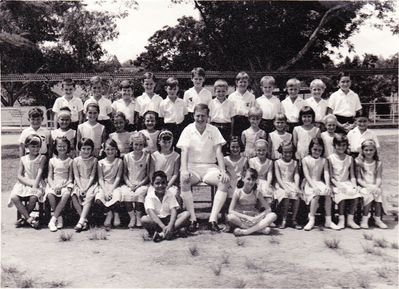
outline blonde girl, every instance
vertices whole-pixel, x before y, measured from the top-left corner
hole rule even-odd
[[[97,158],[93,156],[94,147],[94,143],[91,139],[83,138],[78,143],[78,150],[80,155],[73,160],[74,186],[71,196],[72,196],[72,202],[75,209],[78,213],[80,217],[78,222],[74,229],[78,232],[88,229],[88,222],[87,217],[90,211],[91,206],[95,196],[95,189],[97,185]]]
[[[250,127],[242,132],[241,139],[245,147],[244,155],[247,157],[255,157],[256,155],[255,148],[255,144],[256,140],[261,139],[267,139],[267,133],[258,127],[260,123],[262,115],[262,111],[258,106],[254,106],[249,109],[248,116]]]
[[[57,114],[57,120],[59,127],[59,128],[51,131],[51,139],[54,140],[58,137],[66,137],[70,143],[69,156],[69,157],[74,158],[76,155],[75,149],[76,145],[76,130],[70,128],[71,124],[71,110],[67,107],[62,107]],[[51,150],[54,151],[54,148]],[[53,144],[55,144],[54,141]]]
[[[374,220],[376,226],[382,229],[388,228],[386,224],[382,222],[381,218],[382,214],[382,210],[385,203],[383,198],[382,185],[382,164],[378,157],[376,142],[370,139],[364,141],[361,145],[361,154],[356,159],[356,175],[358,184],[361,188],[360,190],[363,200],[363,215],[360,227],[364,229],[369,229],[368,222],[370,215],[370,210],[373,205],[374,208]],[[383,209],[388,212],[387,208]]]
[[[150,155],[142,150],[147,146],[146,137],[140,132],[134,132],[130,138],[131,147],[132,151],[124,156],[123,161],[123,166],[124,168],[123,177],[125,185],[121,187],[122,195],[122,201],[125,202],[130,219],[128,226],[129,228],[142,227],[141,220],[142,213],[144,212],[144,200],[148,188],[147,184],[149,183],[149,169]]]
[[[16,227],[23,226],[26,222],[32,227],[36,229],[39,228],[39,221],[30,216],[30,214],[35,207],[37,202],[44,202],[44,191],[43,189],[45,184],[42,178],[43,169],[46,163],[46,156],[39,154],[42,143],[40,135],[32,134],[25,138],[24,147],[28,149],[28,154],[21,157],[19,164],[17,177],[18,181],[14,186],[11,192],[10,199],[7,206],[11,207],[14,203],[19,213],[23,216],[16,221]],[[26,207],[21,201],[27,201]]]
[[[333,140],[333,144],[335,152],[328,157],[329,170],[333,193],[333,199],[336,204],[338,204],[339,214],[339,221],[337,225],[341,229],[345,228],[345,209],[348,202],[349,204],[349,212],[347,216],[347,225],[353,229],[359,229],[360,227],[354,222],[354,214],[358,204],[358,200],[361,196],[356,181],[354,169],[353,159],[347,154],[349,145],[347,137],[338,133]]]
[[[108,136],[117,143],[118,148],[120,152],[120,157],[122,157],[126,154],[130,152],[130,143],[129,138],[130,140],[131,133],[126,130],[126,128],[128,125],[128,121],[126,118],[125,114],[119,111],[114,114],[113,121],[113,123],[115,128],[115,132],[112,133]]]
[[[322,132],[321,135],[320,135],[323,141],[324,145],[324,157],[326,158],[330,156],[334,151],[333,140],[336,135],[337,121],[336,116],[332,114],[328,114],[323,120],[326,131]]]
[[[277,217],[275,213],[272,213],[268,204],[265,200],[262,195],[257,189],[257,181],[258,175],[255,169],[249,168],[245,171],[243,178],[238,183],[229,208],[229,213],[227,216],[227,221],[231,228],[236,227],[234,230],[234,235],[238,236],[249,235],[253,233],[258,232],[265,234],[269,234],[270,230],[269,226],[275,221]],[[260,210],[256,209],[258,203],[260,207]]]
[[[320,196],[324,196],[325,200],[324,206],[325,210],[325,227],[330,229],[339,230],[338,226],[332,222],[331,215],[331,207],[332,203],[331,196],[330,179],[327,161],[323,156],[324,150],[323,142],[321,138],[313,138],[310,143],[309,148],[309,155],[302,159],[302,164],[305,181],[303,199],[308,206],[310,203],[309,222],[305,225],[304,230],[309,231],[314,227],[315,221],[315,216],[318,206]]]
[[[54,232],[63,227],[63,221],[62,212],[69,198],[70,198],[73,187],[73,174],[72,159],[68,157],[68,153],[70,152],[71,144],[66,137],[57,137],[54,142],[55,148],[53,151],[55,156],[49,160],[49,169],[46,189],[45,192],[53,213],[48,225],[50,231]],[[62,115],[62,110],[58,116]]]

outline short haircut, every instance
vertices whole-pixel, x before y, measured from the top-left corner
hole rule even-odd
[[[75,82],[70,78],[67,78],[63,79],[62,83],[62,87],[67,86],[65,85],[71,86],[75,86]]]
[[[160,171],[155,171],[152,176],[152,185],[157,177],[161,178],[166,181],[167,181],[167,177],[165,173],[166,172]]]
[[[42,143],[42,140],[40,136],[36,134],[32,134],[30,135],[25,139],[24,143],[25,147],[29,145],[39,145],[41,148]]]
[[[42,117],[43,119],[44,112],[43,114],[43,110],[37,107],[34,107],[29,110],[28,115],[29,119],[38,117]]]
[[[315,120],[315,113],[313,109],[309,106],[304,106],[300,109],[299,114],[299,125],[303,125],[302,117],[305,115],[311,115],[312,117],[312,122],[316,121]]]
[[[53,145],[54,143],[54,154],[58,156],[57,145],[60,142],[64,142],[67,146],[67,153],[69,153],[71,149],[71,142],[64,136],[60,137],[58,137],[54,140]]]
[[[92,139],[88,138],[82,138],[78,143],[78,150],[82,150],[80,149],[84,146],[90,146],[94,151],[94,143]]]
[[[231,136],[229,142],[228,150],[230,154],[230,147],[232,143],[238,143],[238,144],[240,147],[240,151],[243,152],[245,148],[245,147],[240,137],[236,136]]]
[[[244,185],[243,178],[245,178],[246,174],[249,173],[251,178],[251,179],[256,180],[258,179],[258,173],[255,169],[251,168],[247,168],[243,173],[241,178],[237,181],[237,188],[242,188]],[[255,182],[253,189],[254,191],[257,187],[257,184]]]
[[[331,120],[334,121],[337,125],[337,119],[335,115],[333,114],[329,114],[325,116],[322,121],[324,124],[328,124],[326,123]]]
[[[103,144],[103,148],[101,158],[105,158],[106,156],[105,149],[107,145],[108,145],[116,149],[117,153],[116,152],[116,157],[119,157],[120,155],[120,151],[118,146],[116,142],[116,141],[111,138],[108,138]]]
[[[277,113],[274,118],[274,121],[278,121],[276,120],[287,122],[287,118],[285,114],[280,112],[281,113]]]
[[[90,107],[96,108],[98,113],[100,112],[100,109],[98,104],[93,102],[91,102],[87,104],[86,109],[86,113],[87,113]]]
[[[145,112],[143,116],[144,121],[147,115],[153,115],[155,118],[156,123],[158,123],[158,119],[159,117],[158,113],[154,111],[149,110]]]
[[[179,82],[176,78],[172,77],[169,77],[166,81],[165,86],[167,87],[174,88],[179,86]]]
[[[341,80],[342,77],[347,77],[351,78],[351,76],[348,72],[344,71],[341,71],[338,75],[338,80]]]
[[[208,105],[202,103],[198,103],[200,104],[195,105],[194,109],[193,113],[194,111],[194,115],[196,111],[201,110],[206,110],[208,115],[209,115],[209,109]]]
[[[275,86],[275,78],[272,76],[263,76],[260,81],[260,85],[262,86],[266,84],[270,84],[274,86]]]
[[[131,88],[133,91],[133,86],[129,80],[123,80],[119,85],[119,89],[127,88]]]
[[[248,118],[253,116],[258,117],[262,117],[263,113],[263,111],[257,106],[251,106],[248,112]]]
[[[250,78],[247,72],[243,71],[242,71],[238,73],[235,78],[235,81],[244,80],[249,80]]]
[[[289,79],[286,83],[286,86],[289,87],[293,86],[297,86],[299,87],[301,83],[298,79],[294,78]]]
[[[117,111],[113,116],[113,121],[118,117],[122,118],[126,123],[127,121],[126,116],[123,112],[119,111]]]
[[[228,89],[228,84],[225,80],[221,79],[219,79],[215,81],[214,85],[214,89],[221,88],[226,88],[227,91]]]
[[[90,78],[90,85],[92,86],[96,84],[102,84],[102,79],[98,76],[94,76]]]
[[[321,155],[324,155],[325,150],[324,143],[322,139],[323,138],[317,137],[313,138],[312,138],[309,145],[308,149],[309,155],[311,155],[311,151],[313,147],[313,146],[318,145],[322,147],[322,151]]]
[[[146,74],[145,72],[142,78],[143,83],[145,81],[143,80],[147,80],[149,79],[154,81],[155,83],[157,80],[154,74],[155,73],[150,72],[146,72]]]
[[[136,132],[138,131],[132,133],[129,139],[130,144],[132,144],[136,141],[143,141],[144,145],[145,148],[147,145],[147,140],[144,134],[140,132]]]
[[[284,148],[288,148],[292,150],[293,154],[296,152],[296,148],[292,141],[283,141],[278,148],[278,151],[281,155],[282,153]]]
[[[316,86],[319,86],[323,88],[324,89],[326,89],[326,86],[324,82],[320,79],[314,79],[310,84],[310,88],[312,88]]]
[[[343,134],[342,134],[339,133],[335,135],[333,139],[333,146],[335,147],[336,145],[345,144],[348,146],[349,146],[349,142],[347,137]]]
[[[191,78],[194,78],[194,76],[197,76],[205,78],[205,71],[204,69],[200,67],[195,67],[197,68],[193,68],[191,72]]]

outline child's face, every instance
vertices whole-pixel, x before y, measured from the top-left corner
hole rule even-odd
[[[376,153],[376,148],[374,146],[370,145],[363,147],[363,153],[365,158],[368,159],[373,159]]]
[[[290,85],[292,86],[287,87],[287,92],[290,97],[297,97],[297,96],[299,92],[299,86],[295,85]]]
[[[106,145],[104,150],[107,157],[116,157],[117,152],[116,148],[110,145]]]
[[[206,109],[200,110],[196,109],[194,113],[194,117],[195,123],[202,125],[207,123],[206,122],[208,118],[208,111]]]
[[[97,84],[93,84],[91,87],[92,92],[93,96],[97,97],[102,95],[102,84],[100,83],[95,83]]]
[[[286,122],[282,120],[275,120],[274,123],[274,125],[277,131],[281,132],[285,130],[286,124]]]
[[[155,116],[151,114],[147,114],[144,120],[145,127],[148,129],[154,129],[155,127],[156,119],[155,121]]]
[[[312,115],[304,114],[303,116],[302,114],[302,119],[303,125],[309,125],[313,123],[313,119]]]
[[[345,154],[347,150],[348,146],[346,143],[339,143],[334,146],[335,149],[338,154]]]
[[[250,123],[252,127],[258,127],[260,123],[261,119],[261,117],[260,116],[256,116],[252,115],[253,116],[249,116],[249,119],[248,117]]]
[[[244,78],[242,78],[237,80],[236,81],[236,85],[238,89],[243,90],[247,90],[249,83],[248,79]]]
[[[282,151],[282,156],[283,160],[288,162],[289,161],[291,160],[293,156],[293,152],[291,148],[283,148]]]
[[[35,156],[39,154],[41,146],[39,144],[33,143],[35,144],[30,144],[27,146],[29,150],[29,152],[30,154]]]
[[[227,88],[223,87],[219,86],[221,87],[216,87],[215,90],[215,94],[218,99],[225,99],[227,92]]]
[[[156,193],[164,194],[166,190],[167,183],[166,179],[159,176],[158,176],[154,179],[153,184],[153,186],[155,190]]]
[[[247,190],[251,190],[254,186],[256,182],[256,178],[255,180],[251,175],[250,172],[247,171],[244,178],[243,177],[244,188],[249,189]]]
[[[356,121],[357,125],[359,129],[359,130],[364,131],[366,130],[368,126],[368,122],[367,118],[359,117]]]
[[[316,159],[320,157],[323,151],[323,148],[319,145],[315,144],[311,149],[311,153],[312,157],[316,158]]]
[[[195,76],[191,78],[191,80],[193,83],[194,87],[198,88],[202,87],[205,79],[204,77],[196,75],[193,75]]]
[[[65,142],[61,141],[57,141],[56,149],[58,153],[58,155],[63,155],[67,154],[68,146]]]
[[[70,117],[66,115],[62,115],[58,117],[58,123],[61,129],[65,130],[68,129],[71,121]]]
[[[324,87],[323,87],[319,85],[314,85],[316,86],[312,86],[311,89],[312,96],[316,99],[320,99],[322,95],[324,92]]]
[[[114,120],[114,125],[116,132],[123,132],[125,127],[125,120],[121,117],[116,117]]]
[[[40,128],[41,125],[43,121],[43,117],[39,116],[40,117],[33,117],[29,118],[29,120],[30,124],[33,129],[37,129]]]
[[[87,110],[86,114],[87,116],[88,121],[92,122],[96,122],[98,117],[99,112],[98,111],[95,107],[89,107]]]
[[[261,144],[260,145],[256,145],[255,149],[256,153],[256,155],[260,158],[266,158],[267,154],[267,147],[265,145]]]
[[[143,83],[143,87],[146,93],[150,92],[151,94],[154,90],[155,86],[155,82],[151,79],[144,79]]]
[[[82,146],[80,150],[80,154],[82,158],[87,158],[91,156],[93,149],[91,146],[85,145],[83,146]]]
[[[170,150],[173,142],[173,139],[170,137],[163,137],[159,140],[159,144],[161,148],[161,149],[168,150]]]
[[[130,100],[132,96],[133,92],[132,88],[128,87],[130,88],[122,88],[121,91],[122,99],[126,100]]]
[[[326,124],[326,128],[329,133],[334,133],[336,129],[337,124],[336,123],[334,120],[328,120]]]
[[[236,141],[232,142],[231,141],[230,147],[230,151],[231,155],[239,155],[241,151],[241,149],[239,143]]]
[[[73,96],[74,88],[74,86],[72,85],[64,84],[63,87],[64,94],[67,96]]]
[[[132,144],[132,147],[133,151],[137,152],[141,152],[144,148],[145,145],[144,140],[134,140]]]
[[[340,78],[339,84],[338,84],[340,88],[344,91],[348,91],[350,89],[351,83],[350,77],[346,76],[344,76]]]
[[[179,91],[179,87],[177,86],[172,87],[167,85],[165,89],[169,97],[174,98],[178,97],[177,96],[177,92]]]
[[[261,89],[263,93],[265,96],[269,96],[273,94],[272,93],[274,89],[274,85],[270,83],[267,83],[267,82],[262,85],[261,84]]]

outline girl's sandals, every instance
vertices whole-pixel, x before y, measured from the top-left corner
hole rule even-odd
[[[74,228],[76,232],[80,232],[83,231],[88,230],[88,225],[87,221],[82,222],[84,223],[80,222],[74,227]]]
[[[39,225],[39,221],[34,219],[35,218],[29,217],[26,222],[33,228],[38,230],[39,229],[40,229]]]
[[[22,227],[26,224],[26,220],[23,218],[21,218],[17,220],[15,224],[15,227],[18,228]]]

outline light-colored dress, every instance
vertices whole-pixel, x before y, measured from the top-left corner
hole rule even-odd
[[[310,202],[315,196],[321,195],[324,196],[329,195],[329,189],[327,185],[322,181],[322,177],[324,173],[324,167],[326,162],[325,158],[320,157],[316,159],[309,155],[302,159],[303,166],[307,166],[309,169],[309,173],[310,177],[316,185],[316,188],[311,187],[305,178],[305,181],[303,199],[308,206]],[[316,194],[313,189],[319,189],[320,193]]]
[[[244,156],[248,157],[252,157],[256,156],[255,148],[255,144],[256,140],[261,139],[265,139],[266,141],[266,132],[261,129],[259,129],[256,133],[251,127],[245,130],[241,133],[245,136],[245,140],[246,142],[245,147]]]
[[[303,158],[309,154],[309,147],[311,140],[317,136],[319,132],[319,128],[315,127],[309,130],[304,129],[302,126],[297,126],[295,127],[294,128],[294,134],[296,131],[297,137],[297,145],[296,158],[299,160]]]
[[[131,134],[130,132],[124,132],[120,133],[114,132],[109,135],[110,138],[114,140],[117,144],[118,148],[120,152],[121,157],[130,152],[130,141],[129,141]]]
[[[271,186],[271,184],[267,184],[266,175],[268,171],[272,169],[273,165],[273,163],[270,159],[266,159],[265,162],[262,163],[258,157],[254,157],[254,158],[249,159],[248,164],[249,162],[249,167],[255,169],[258,173],[258,190],[262,193],[263,197],[268,198],[272,198],[273,200],[273,190]]]
[[[72,161],[76,165],[80,180],[82,185],[84,186],[89,182],[93,169],[95,174],[96,172],[97,160],[94,156],[84,159],[80,156],[78,156]],[[80,205],[84,205],[88,204],[94,199],[95,193],[94,191],[97,185],[97,181],[93,183],[86,192],[82,192],[76,182],[76,175],[75,178],[75,182],[73,190],[71,195],[77,195]]]
[[[99,123],[96,123],[94,126],[89,124],[89,122],[84,122],[78,126],[78,131],[80,134],[81,138],[90,138],[94,143],[94,148],[93,155],[98,157],[101,149],[102,141],[102,137],[105,127]]]
[[[147,175],[148,168],[150,155],[147,153],[143,153],[140,159],[136,160],[134,158],[133,152],[129,152],[131,153],[126,154],[123,159],[124,165],[128,172],[128,178],[131,183],[135,185],[141,182]],[[144,203],[146,193],[147,193],[148,186],[141,186],[134,191],[126,185],[121,186],[122,197],[122,201],[127,202],[139,202]]]
[[[68,157],[64,160],[62,160],[57,157],[54,157],[49,160],[49,166],[52,165],[53,169],[53,182],[56,187],[61,187],[61,191],[56,191],[47,183],[45,190],[45,195],[49,194],[53,194],[58,197],[62,197],[66,193],[70,193],[74,187],[72,182],[66,186],[64,185],[68,182],[70,170],[73,170],[72,165],[72,159]]]
[[[157,171],[162,171],[166,174],[168,183],[173,176],[175,164],[176,162],[180,162],[180,156],[177,152],[173,151],[171,153],[167,154],[163,154],[158,151],[157,151],[151,154],[151,160],[154,164],[154,172]],[[175,185],[173,185],[169,190],[175,193],[175,194],[179,192],[179,187]],[[176,182],[178,181],[177,179]]]
[[[257,190],[252,191],[248,194],[244,192],[242,188],[240,189],[236,189],[234,193],[234,194],[237,198],[236,205],[234,209],[236,211],[243,214],[253,217],[259,215],[259,211],[256,208],[256,204],[257,204],[260,192]],[[245,229],[249,228],[253,226],[258,222],[252,222],[244,218],[240,217],[239,218],[241,222],[241,226],[244,230]],[[262,218],[261,217],[258,221],[262,220]]]
[[[155,132],[150,133],[145,129],[140,131],[142,133],[143,133],[146,138],[147,143],[147,147],[144,148],[144,151],[149,153],[150,154],[156,151],[157,151],[157,142],[158,136],[160,132],[159,130],[153,131]]]
[[[342,161],[335,153],[328,157],[329,162],[332,169],[331,175],[331,179],[335,180],[340,185],[335,187],[334,183],[332,188],[333,192],[333,200],[337,204],[343,200],[350,199],[355,199],[361,197],[359,192],[359,188],[351,182],[350,177],[350,168],[352,159],[349,155],[345,155],[345,157]]]
[[[290,133],[286,132],[283,132],[285,133],[281,135],[276,131],[274,131],[269,134],[269,137],[272,143],[272,147],[271,158],[272,160],[276,160],[281,158],[281,154],[278,151],[278,149],[280,145],[283,141],[287,142],[291,142],[292,140],[292,136]]]
[[[288,185],[288,191],[286,191],[280,186],[277,181],[275,185],[274,198],[279,202],[285,198],[296,200],[301,196],[301,192],[298,189],[295,183],[294,177],[297,166],[297,162],[294,160],[292,160],[288,163],[281,159],[275,161],[275,165],[280,171],[280,175],[282,182],[284,182],[287,187]]]
[[[334,149],[333,142],[334,136],[330,136],[330,134],[326,131],[322,133],[321,132],[321,137],[323,141],[324,147],[324,157],[328,158],[330,155],[334,153]]]
[[[44,202],[45,198],[44,192],[45,182],[41,180],[37,189],[31,187],[23,184],[18,181],[14,186],[11,192],[10,197],[8,204],[9,207],[12,207],[13,203],[11,200],[12,197],[16,195],[20,197],[24,197],[35,196],[38,198],[39,202]],[[39,154],[35,159],[31,160],[29,155],[21,156],[21,160],[23,168],[23,176],[32,179],[36,179],[37,174],[42,162],[45,157],[44,155]]]
[[[109,192],[113,185],[118,173],[118,169],[122,169],[122,160],[116,157],[112,163],[108,162],[107,159],[103,159],[98,162],[98,165],[101,170],[103,174],[103,178],[105,189]],[[122,198],[120,187],[115,188],[112,192],[111,198],[107,198],[103,189],[99,184],[95,189],[95,200],[100,200],[107,208],[113,205],[117,202],[121,201],[121,196]]]
[[[228,192],[228,197],[231,198],[235,190],[236,190],[237,182],[242,176],[242,173],[246,164],[247,164],[248,159],[246,157],[242,156],[241,156],[239,160],[235,161],[231,160],[230,156],[225,156],[224,159],[225,166],[228,173],[230,177],[230,184],[227,190]]]

